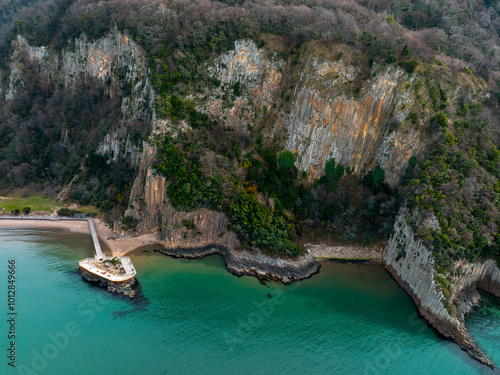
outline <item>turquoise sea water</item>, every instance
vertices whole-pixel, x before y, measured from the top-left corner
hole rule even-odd
[[[0,302],[2,317],[1,350],[6,354],[9,345],[7,315],[7,260],[16,259],[16,368],[9,368],[6,356],[2,355],[0,374],[46,374],[50,375],[109,374],[332,374],[487,374],[496,373],[470,359],[457,345],[440,337],[417,316],[415,307],[410,299],[381,267],[368,265],[324,264],[321,273],[308,280],[287,286],[270,283],[266,286],[249,277],[238,278],[225,271],[223,258],[218,256],[192,261],[170,258],[156,253],[140,251],[131,255],[142,287],[143,298],[133,302],[86,283],[75,272],[78,260],[92,255],[91,237],[53,229],[0,228],[0,284],[4,289]],[[485,306],[467,320],[473,335],[493,361],[500,365],[500,302],[487,296]]]

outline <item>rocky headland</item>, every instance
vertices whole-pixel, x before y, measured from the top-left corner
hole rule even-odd
[[[106,288],[110,292],[120,294],[122,294],[127,297],[134,298],[136,294],[136,291],[134,287],[136,284],[136,279],[132,278],[126,281],[120,282],[114,282],[101,277],[87,271],[80,267],[77,269],[77,273],[82,276],[83,279],[87,281],[98,285]]]
[[[407,209],[402,209],[395,223],[394,234],[384,250],[383,257],[384,265],[387,270],[414,301],[421,315],[438,331],[445,336],[452,339],[473,358],[492,368],[496,367],[476,344],[465,327],[465,317],[480,301],[478,290],[483,290],[495,296],[500,298],[500,270],[493,260],[473,263],[463,260],[455,262],[449,278],[444,279],[444,275],[438,275],[435,269],[435,261],[431,250],[415,236],[413,229],[407,222],[409,215]]]
[[[312,181],[324,174],[326,162],[333,158],[360,178],[379,165],[385,172],[384,182],[393,187],[398,185],[411,157],[420,157],[425,152],[427,143],[424,126],[432,115],[430,98],[418,91],[425,80],[449,93],[447,104],[449,113],[456,112],[460,98],[479,103],[488,97],[486,83],[463,70],[452,77],[441,77],[444,67],[437,67],[434,76],[425,75],[426,68],[409,75],[402,67],[375,63],[362,72],[359,56],[347,47],[323,50],[319,42],[310,42],[295,64],[290,65],[280,54],[260,48],[252,40],[237,40],[232,49],[207,63],[206,72],[222,85],[215,87],[207,86],[202,93],[190,94],[189,99],[196,99],[196,110],[217,119],[222,119],[226,128],[247,135],[263,113],[272,112],[272,125],[262,131],[263,139],[293,153],[296,167]],[[140,241],[161,244],[161,252],[170,256],[197,258],[212,254],[224,255],[228,270],[237,275],[247,275],[288,283],[306,278],[318,272],[320,267],[314,256],[334,258],[345,250],[315,244],[306,255],[295,258],[271,257],[256,250],[244,251],[235,234],[228,230],[228,218],[222,213],[204,208],[186,212],[175,209],[170,203],[167,193],[167,180],[152,168],[157,152],[154,142],[133,142],[128,130],[131,123],[139,118],[147,122],[150,136],[170,132],[175,136],[190,129],[185,120],[175,123],[156,114],[154,102],[157,95],[151,82],[147,56],[134,40],[114,29],[105,37],[92,41],[82,35],[59,54],[47,47],[31,47],[27,40],[20,36],[15,39],[4,91],[6,103],[14,103],[20,89],[28,82],[26,65],[35,66],[38,77],[47,79],[57,78],[66,90],[73,91],[80,77],[91,77],[110,98],[123,95],[120,110],[122,121],[109,127],[95,150],[96,154],[110,156],[110,163],[123,158],[130,168],[138,169],[129,198],[125,215],[138,221],[134,236],[147,236]],[[500,271],[493,261],[472,263],[464,261],[456,262],[447,285],[446,297],[436,274],[432,250],[415,238],[412,228],[406,222],[407,212],[402,211],[395,224],[395,233],[384,249],[382,257],[384,266],[413,299],[422,315],[442,334],[453,339],[474,358],[489,366],[494,366],[472,340],[464,325],[464,317],[479,300],[478,288],[500,297]],[[230,87],[241,84],[241,93],[225,103],[222,86]],[[128,291],[88,275],[82,275],[89,281],[106,283],[107,289],[127,295]],[[352,257],[358,259],[379,259],[381,255],[361,250]],[[112,237],[119,238],[125,234],[117,219]],[[409,115],[417,113],[421,116],[413,122]],[[124,249],[129,252],[135,244],[127,244]],[[121,87],[129,87],[125,96]]]
[[[241,250],[236,250],[218,246],[209,246],[201,248],[181,248],[171,249],[165,248],[158,252],[174,257],[193,259],[198,259],[209,255],[218,254],[224,257],[226,265],[228,271],[237,276],[253,276],[263,281],[277,281],[286,284],[309,278],[320,271],[320,265],[311,254],[307,254],[294,258],[284,258],[274,257],[258,252],[252,252]]]

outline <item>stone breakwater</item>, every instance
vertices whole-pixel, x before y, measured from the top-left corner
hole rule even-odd
[[[446,309],[444,304],[446,300],[441,287],[436,278],[434,257],[431,250],[415,237],[413,230],[406,221],[409,213],[404,208],[400,213],[395,224],[394,233],[383,252],[383,259],[385,267],[398,283],[412,298],[422,316],[443,335],[452,339],[473,358],[490,367],[495,367],[489,358],[481,351],[468,332],[465,326],[465,316],[474,306],[480,302],[480,297],[477,290],[481,289],[500,298],[500,271],[495,262],[490,260],[484,262],[472,263],[461,261],[455,263],[450,282],[450,292],[447,298],[448,303]]]
[[[287,284],[308,278],[319,272],[321,265],[309,254],[303,255],[296,258],[280,258],[274,257],[258,252],[251,252],[234,250],[219,246],[208,246],[197,248],[164,248],[158,252],[174,257],[193,259],[199,259],[209,255],[218,254],[224,256],[227,269],[236,276],[252,276],[264,281],[278,281]]]
[[[131,298],[134,298],[136,294],[134,287],[136,284],[136,279],[134,278],[128,280],[123,282],[114,282],[98,276],[87,271],[79,267],[76,272],[81,275],[83,279],[92,283],[98,284],[106,288],[110,292],[124,295]]]

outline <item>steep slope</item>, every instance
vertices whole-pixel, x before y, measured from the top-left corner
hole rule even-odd
[[[452,272],[453,276],[447,280],[443,280],[444,275],[437,275],[434,265],[435,261],[431,250],[415,237],[413,230],[406,222],[410,215],[406,209],[402,209],[395,223],[394,234],[384,250],[383,257],[385,267],[412,298],[416,304],[421,314],[442,334],[453,339],[472,357],[491,368],[496,366],[488,359],[470,336],[465,326],[465,315],[481,300],[477,290],[481,289],[500,298],[500,270],[495,262],[491,260],[482,262],[472,263],[462,260],[455,263]],[[443,286],[450,289],[446,298],[443,292]]]
[[[11,109],[36,77],[49,87],[60,86],[66,95],[78,97],[82,81],[103,91],[100,101],[90,101],[90,106],[110,100],[120,104],[106,112],[97,112],[103,121],[114,113],[113,121],[86,133],[85,154],[78,161],[72,184],[66,181],[67,191],[92,169],[96,159],[107,171],[124,162],[136,178],[115,195],[111,204],[122,206],[112,217],[116,235],[125,234],[124,217],[138,223],[131,231],[136,234],[155,233],[165,245],[164,253],[174,256],[197,257],[217,253],[225,257],[228,269],[238,275],[246,274],[287,283],[311,276],[319,270],[319,264],[308,254],[294,258],[271,256],[242,243],[235,232],[229,229],[230,218],[220,210],[205,208],[175,208],[167,193],[169,179],[153,168],[159,157],[154,137],[168,133],[175,139],[197,132],[201,125],[189,118],[200,114],[235,136],[230,146],[240,152],[232,161],[228,155],[213,160],[228,164],[237,176],[246,176],[245,157],[255,151],[257,143],[293,153],[292,163],[307,176],[301,183],[310,184],[325,174],[325,166],[333,157],[338,165],[350,168],[360,180],[378,167],[384,171],[385,182],[393,188],[399,185],[412,157],[422,157],[429,146],[429,119],[445,107],[448,113],[459,112],[463,103],[476,104],[488,97],[485,83],[466,71],[456,72],[442,65],[420,62],[417,70],[410,74],[402,66],[367,61],[367,56],[351,47],[332,43],[325,45],[314,41],[295,48],[294,55],[275,40],[268,39],[262,48],[250,39],[236,40],[233,48],[199,65],[198,70],[210,77],[211,82],[170,92],[155,93],[148,57],[141,47],[120,31],[113,29],[104,37],[91,41],[83,35],[59,53],[49,47],[32,47],[22,36],[15,39],[8,77],[0,92],[7,102],[6,111]],[[412,297],[423,315],[441,332],[457,341],[471,356],[490,366],[490,362],[473,343],[464,326],[464,316],[478,299],[477,288],[499,295],[499,272],[492,260],[479,263],[455,262],[450,278],[435,274],[432,250],[417,240],[411,227],[406,224],[407,212],[402,211],[396,222],[395,233],[384,250],[384,263],[393,276]],[[72,134],[89,125],[85,123],[72,123],[65,117],[60,128],[60,143],[70,145]],[[274,209],[274,198],[266,197],[253,186],[245,186],[261,206]],[[174,98],[189,109],[188,115],[176,116],[172,111]],[[441,290],[443,286],[449,289],[446,299]],[[89,184],[99,183],[98,173]],[[134,130],[138,121],[142,123],[140,131]],[[284,210],[284,216],[294,216]]]
[[[26,86],[27,78],[22,72],[27,61],[37,67],[39,78],[52,82],[60,82],[68,92],[75,92],[78,88],[78,82],[83,78],[88,77],[95,78],[97,83],[103,87],[107,95],[112,98],[120,95],[124,85],[128,86],[121,102],[120,112],[123,120],[113,126],[111,132],[107,133],[96,151],[101,154],[107,154],[111,156],[111,160],[115,161],[125,155],[133,167],[138,164],[140,154],[138,146],[134,145],[128,134],[130,125],[134,120],[145,118],[150,121],[153,116],[154,91],[149,80],[149,73],[144,56],[138,45],[114,28],[106,37],[93,42],[89,41],[85,35],[76,40],[59,55],[47,47],[32,47],[23,37],[18,36],[14,43],[14,52],[11,57],[9,82],[5,94],[5,100],[10,101],[15,100],[20,87]]]

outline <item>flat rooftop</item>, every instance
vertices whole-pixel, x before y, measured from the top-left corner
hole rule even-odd
[[[87,258],[79,261],[79,266],[89,272],[106,279],[115,282],[120,282],[128,280],[136,276],[136,271],[129,257],[108,257],[104,256],[103,258]]]

